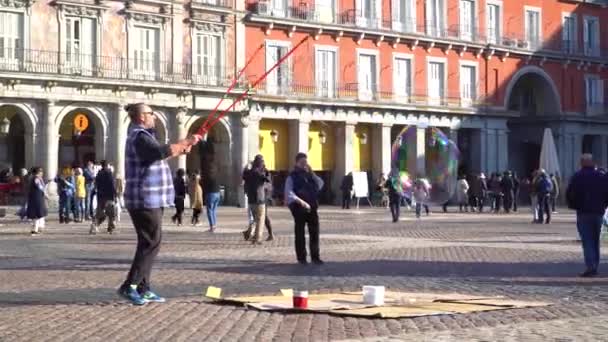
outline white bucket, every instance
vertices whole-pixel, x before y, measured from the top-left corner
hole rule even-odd
[[[383,286],[363,286],[363,302],[368,305],[374,305],[379,306],[384,305],[385,287]]]

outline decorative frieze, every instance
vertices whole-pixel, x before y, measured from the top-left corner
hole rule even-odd
[[[33,5],[35,1],[33,0],[0,0],[0,7],[19,8],[29,8]]]

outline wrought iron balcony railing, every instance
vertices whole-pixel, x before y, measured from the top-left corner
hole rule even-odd
[[[233,0],[191,0],[191,4],[196,5],[212,6],[224,8],[232,8],[233,6]]]
[[[154,59],[130,59],[119,57],[77,54],[65,53],[64,52],[5,48],[0,51],[0,72],[10,72],[55,75],[66,75],[97,79],[125,80],[138,81],[150,81],[163,83],[184,84],[219,87],[226,87],[230,85],[235,74],[234,69],[223,66],[173,63]]]
[[[440,39],[454,40],[479,44],[488,44],[507,49],[514,49],[528,51],[542,51],[574,56],[589,57],[608,57],[608,50],[601,49],[599,45],[585,42],[578,44],[559,38],[546,39],[542,37],[518,33],[502,33],[498,29],[489,27],[484,29],[471,24],[447,25],[443,22],[435,20],[417,20],[413,18],[392,18],[388,20],[371,12],[363,12],[359,9],[348,9],[338,13],[334,8],[306,3],[300,3],[294,6],[287,4],[291,2],[275,2],[271,0],[260,0],[253,9],[254,13],[263,16],[301,21],[307,23],[328,24],[346,26],[353,28],[370,29],[386,32],[395,32]]]
[[[487,106],[489,102],[475,94],[467,94],[440,90],[434,91],[427,89],[404,88],[399,90],[391,91],[378,90],[377,85],[363,86],[357,83],[330,84],[321,82],[315,83],[297,82],[283,79],[280,83],[273,81],[260,82],[254,90],[257,95],[268,97],[288,98],[293,99],[327,101],[347,101],[368,102],[399,105],[428,106],[444,106],[464,108],[470,107]]]

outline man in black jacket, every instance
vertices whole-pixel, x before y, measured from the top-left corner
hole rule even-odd
[[[318,198],[320,192],[324,185],[323,180],[314,173],[307,162],[307,155],[299,152],[296,156],[296,161],[294,169],[287,178],[285,186],[285,197],[295,222],[295,243],[296,255],[299,263],[303,265],[307,264],[307,258],[305,232],[306,225],[308,224],[310,252],[312,262],[317,265],[322,265],[324,261],[320,260],[319,237]]]
[[[107,217],[108,219],[108,226],[107,230],[111,235],[115,229],[115,222],[114,224],[115,217],[114,202],[116,195],[115,184],[113,174],[107,161],[103,160],[101,163],[102,168],[98,173],[95,179],[95,187],[97,199],[97,207],[95,216],[91,225],[90,234],[95,234],[98,232],[98,228]]]
[[[566,192],[566,198],[570,209],[576,210],[577,222],[577,229],[581,239],[586,268],[584,272],[579,275],[582,277],[592,277],[597,275],[600,259],[600,236],[603,216],[608,205],[608,177],[596,170],[591,154],[583,154],[581,161],[581,168],[571,179]]]

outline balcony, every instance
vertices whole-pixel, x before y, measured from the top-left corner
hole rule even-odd
[[[233,1],[231,0],[192,0],[190,4],[194,5],[213,6],[225,8],[232,8],[233,6]]]
[[[235,70],[224,66],[200,66],[189,64],[174,63],[156,60],[130,59],[119,57],[61,53],[56,51],[52,51],[13,49],[0,50],[0,73],[19,73],[45,76],[50,77],[66,77],[71,80],[79,79],[109,80],[123,83],[127,81],[148,82],[167,84],[177,84],[206,87],[228,87],[232,82]]]
[[[223,15],[232,13],[234,4],[233,0],[191,0],[189,6],[191,10],[196,10],[204,12],[213,13]]]
[[[449,92],[441,91],[435,95],[427,89],[402,89],[398,91],[384,91],[376,90],[377,86],[366,87],[356,83],[346,83],[331,85],[300,82],[285,80],[280,86],[275,83],[270,84],[262,82],[255,87],[253,95],[269,99],[304,101],[306,102],[315,101],[351,104],[356,103],[371,105],[389,105],[426,107],[430,106],[445,107],[457,109],[473,108],[482,106],[487,107],[488,103],[484,99],[474,96],[463,97],[459,92]]]

